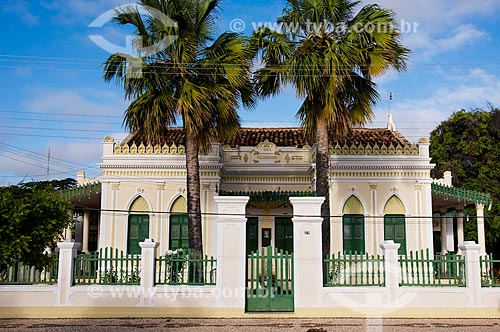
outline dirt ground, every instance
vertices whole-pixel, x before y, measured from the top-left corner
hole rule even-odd
[[[346,318],[330,319],[303,319],[291,318],[263,319],[259,318],[237,319],[174,319],[165,318],[161,319],[0,319],[0,331],[12,332],[19,331],[39,332],[46,331],[54,332],[65,331],[103,332],[111,331],[126,332],[139,330],[144,331],[195,331],[199,332],[220,331],[234,332],[253,331],[263,332],[278,331],[327,332],[356,332],[360,331],[377,332],[433,331],[474,332],[500,332],[500,319],[350,319]]]

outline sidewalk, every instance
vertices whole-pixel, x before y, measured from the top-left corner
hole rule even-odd
[[[372,332],[401,332],[412,331],[439,332],[443,331],[464,332],[500,332],[500,319],[366,319],[268,319],[255,318],[249,319],[170,319],[163,319],[24,319],[6,319],[0,320],[0,331],[14,332],[18,331],[43,332],[47,331],[52,332],[67,331],[98,332],[117,331],[121,332],[138,331],[174,331],[189,332],[193,331],[200,332],[242,332],[251,331],[266,332],[275,331],[286,332],[290,331],[313,332],[359,332],[363,331]]]

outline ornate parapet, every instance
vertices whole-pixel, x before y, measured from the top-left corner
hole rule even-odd
[[[486,206],[491,203],[490,195],[487,193],[483,193],[471,190],[449,186],[436,181],[431,184],[432,194],[442,197],[446,199],[453,199],[461,202],[479,204]]]
[[[391,143],[388,147],[384,144],[381,145],[375,144],[373,146],[368,144],[366,146],[353,144],[349,147],[347,144],[341,145],[338,144],[335,146],[330,145],[329,149],[330,155],[396,155],[415,156],[419,156],[419,149],[418,145],[406,145],[402,146],[398,144],[395,146]]]
[[[185,149],[184,145],[178,145],[178,146],[173,143],[170,147],[165,143],[162,147],[158,144],[153,146],[152,144],[145,145],[141,142],[138,147],[134,141],[132,144],[116,145],[114,149],[114,154],[117,155],[154,155],[185,155]]]

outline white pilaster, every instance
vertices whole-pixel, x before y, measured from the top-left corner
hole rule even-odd
[[[292,217],[294,237],[294,299],[296,307],[317,307],[321,305],[321,289],[323,288],[322,255],[322,233],[321,226],[322,222],[321,213],[321,206],[324,200],[324,197],[290,197],[289,200],[293,207],[293,211],[294,217]]]

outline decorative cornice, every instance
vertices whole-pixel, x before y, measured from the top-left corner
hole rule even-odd
[[[124,145],[116,145],[114,149],[114,155],[123,154],[127,155],[130,154],[137,154],[154,155],[152,154],[161,155],[185,155],[185,149],[184,145],[177,146],[174,142],[170,147],[165,143],[162,147],[158,144],[154,146],[150,144],[146,146],[141,142],[138,147],[134,141],[130,146],[126,144]]]
[[[415,156],[419,156],[419,150],[418,145],[399,145],[394,146],[392,143],[387,147],[384,143],[380,146],[377,144],[371,145],[366,143],[366,146],[360,145],[356,145],[353,143],[350,147],[346,143],[341,147],[338,143],[334,146],[330,145],[329,149],[330,155],[396,155]]]

